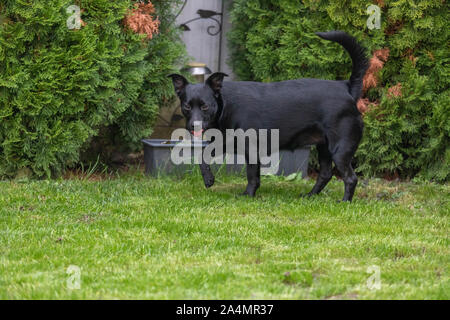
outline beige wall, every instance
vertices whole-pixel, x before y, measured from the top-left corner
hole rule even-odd
[[[226,73],[232,76],[231,68],[226,63],[228,56],[227,39],[226,34],[229,30],[231,26],[229,19],[229,14],[228,9],[232,0],[188,0],[186,5],[176,21],[177,24],[181,24],[198,16],[197,11],[199,9],[212,10],[218,12],[224,10],[222,18],[222,34],[212,36],[207,33],[207,27],[214,26],[213,32],[217,30],[217,24],[213,21],[209,19],[201,19],[187,24],[191,31],[183,32],[182,39],[186,45],[187,53],[191,56],[193,61],[206,63],[209,68],[214,72],[221,71]],[[220,21],[221,16],[213,16]],[[232,78],[231,76],[228,80]]]

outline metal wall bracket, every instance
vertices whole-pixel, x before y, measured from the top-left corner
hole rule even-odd
[[[212,36],[214,36],[219,35],[222,29],[222,21],[214,17],[217,16],[222,16],[222,14],[223,13],[210,10],[198,9],[200,10],[197,10],[198,17],[191,19],[185,22],[180,24],[179,27],[180,28],[184,31],[191,31],[191,30],[188,25],[188,24],[198,20],[205,19],[209,19],[214,21],[217,25],[212,25],[207,27],[207,33]],[[187,2],[187,0],[185,0],[180,10],[176,16],[177,18],[184,8]]]

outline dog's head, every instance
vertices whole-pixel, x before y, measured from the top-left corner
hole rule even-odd
[[[217,121],[220,116],[222,109],[221,90],[224,76],[228,76],[224,73],[218,72],[211,75],[204,84],[190,84],[182,75],[176,74],[169,75],[172,79],[175,91],[181,102],[181,110],[186,119],[186,129],[195,136],[201,136],[203,131],[213,128],[217,125]],[[194,123],[201,120],[202,126],[194,131]]]

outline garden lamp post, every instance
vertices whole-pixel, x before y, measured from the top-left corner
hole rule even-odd
[[[196,82],[199,83],[203,83],[205,80],[205,75],[210,74],[212,73],[210,69],[207,67],[205,63],[195,62],[190,62],[187,67],[183,69],[183,71],[187,71],[194,77]]]

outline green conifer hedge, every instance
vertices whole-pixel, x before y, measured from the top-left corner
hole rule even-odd
[[[172,69],[175,62],[184,55],[184,49],[172,24],[173,20],[172,7],[177,0],[153,1],[156,9],[154,20],[159,19],[158,32],[151,37],[139,34],[126,26],[123,20],[137,2],[129,0],[44,0],[24,1],[0,0],[0,177],[13,177],[22,169],[28,170],[38,177],[58,175],[67,167],[78,162],[81,150],[90,150],[93,136],[102,141],[102,148],[118,148],[130,150],[139,146],[139,139],[151,133],[151,125],[160,104],[173,95],[170,81],[166,77]],[[81,8],[81,29],[69,29],[68,20],[74,12],[67,11],[72,4]]]
[[[317,31],[343,30],[357,37],[367,49],[371,56],[376,50],[389,49],[389,56],[382,69],[372,75],[378,85],[367,88],[364,99],[369,102],[368,109],[364,114],[365,129],[364,137],[356,156],[358,170],[366,175],[398,175],[404,178],[418,175],[441,182],[450,179],[450,116],[449,17],[448,3],[444,0],[380,0],[376,1],[344,0],[234,0],[232,10],[233,29],[229,35],[232,49],[231,63],[236,74],[243,80],[274,81],[307,77],[330,79],[348,79],[351,72],[351,62],[346,52],[336,44],[324,41],[313,34]],[[380,8],[380,28],[369,29],[367,23],[376,24],[372,12],[366,13],[372,3]]]

